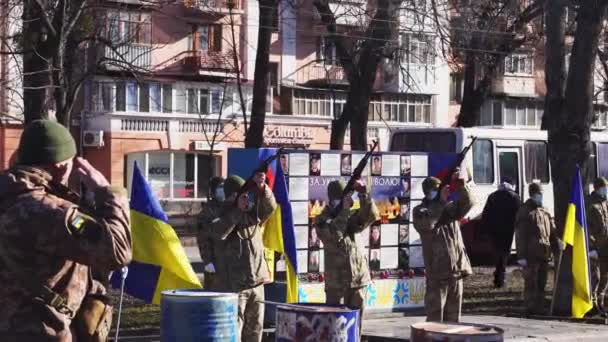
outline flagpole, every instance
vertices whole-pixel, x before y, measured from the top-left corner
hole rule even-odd
[[[114,341],[118,341],[121,318],[122,306],[123,302],[124,292],[125,283],[128,273],[128,268],[129,267],[125,266],[121,269],[121,288],[119,304],[117,319],[116,328],[115,338]]]
[[[550,316],[553,316],[554,310],[554,306],[556,294],[556,292],[558,284],[558,279],[561,267],[562,262],[563,250],[560,249],[556,268],[554,270],[554,278],[553,291],[550,309]]]

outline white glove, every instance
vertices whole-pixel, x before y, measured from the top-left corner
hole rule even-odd
[[[559,249],[562,251],[565,250],[566,246],[566,245],[562,240],[558,239],[557,241]]]
[[[518,259],[517,262],[521,267],[526,267],[527,265],[527,261],[524,259]]]
[[[213,263],[209,263],[204,267],[204,271],[208,273],[214,273],[216,272]]]
[[[589,253],[589,258],[592,259],[597,259],[599,258],[598,254],[596,250],[591,250]]]

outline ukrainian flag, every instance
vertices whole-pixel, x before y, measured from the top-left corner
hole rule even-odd
[[[286,268],[287,292],[286,298],[287,302],[293,303],[298,301],[298,287],[296,253],[295,230],[293,220],[291,204],[290,204],[285,176],[281,166],[275,159],[269,167],[266,174],[269,186],[272,190],[278,205],[276,210],[266,223],[263,238],[265,247],[270,250],[285,254]],[[261,149],[258,155],[260,162],[277,152],[273,149]]]
[[[155,304],[160,304],[160,295],[162,290],[173,289],[202,288],[201,283],[194,272],[183,248],[173,228],[169,225],[167,217],[135,162],[133,173],[130,207],[131,226],[133,246],[133,260],[129,266],[129,272],[125,284],[125,292],[133,296]],[[112,279],[112,286],[120,288],[120,272],[114,272]]]
[[[588,252],[587,229],[583,189],[581,175],[579,166],[577,165],[572,188],[572,192],[567,209],[563,239],[564,243],[572,246],[572,273],[573,279],[572,300],[571,304],[573,317],[578,318],[582,318],[593,306],[591,298],[591,290]]]

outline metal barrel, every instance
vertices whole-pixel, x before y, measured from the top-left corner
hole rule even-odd
[[[504,341],[503,335],[504,331],[497,327],[486,325],[466,323],[449,323],[427,322],[413,324],[411,327],[411,342],[433,342],[437,341],[446,342],[500,342]]]
[[[237,342],[239,333],[238,316],[238,295],[233,293],[227,293],[207,292],[203,290],[170,290],[161,292],[161,342],[181,342],[208,341]]]
[[[276,326],[275,341],[280,342],[303,341],[333,341],[356,342],[360,341],[359,326],[359,311],[340,306],[328,306],[320,304],[299,304],[296,306],[284,306],[278,305],[276,309]]]

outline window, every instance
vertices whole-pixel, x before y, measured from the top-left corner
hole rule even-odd
[[[473,152],[473,179],[476,184],[492,184],[494,181],[493,149],[493,145],[490,140],[480,139],[475,141],[472,148]]]
[[[222,48],[222,26],[217,24],[212,24],[208,25],[198,26],[193,34],[195,40],[191,40],[190,46],[194,50],[214,52],[221,52]]]
[[[138,166],[143,173],[157,197],[161,199],[202,199],[207,197],[209,186],[209,179],[218,174],[217,163],[217,157],[202,154],[171,152],[152,152],[148,153],[137,153],[129,154],[126,158],[126,182],[129,192],[131,189],[131,182],[133,171],[133,166],[136,161]]]
[[[186,89],[182,89],[177,92],[176,99],[176,112],[180,113],[195,114],[202,114],[219,113],[221,107],[222,93],[220,89],[194,88],[188,88]]]
[[[532,76],[533,72],[533,59],[531,54],[514,54],[505,58],[505,74],[510,75],[517,75]]]
[[[114,43],[130,43],[143,44],[147,45],[151,44],[151,22],[150,15],[146,13],[134,12],[110,12],[108,15],[107,37]]]
[[[531,183],[537,181],[544,183],[549,183],[549,165],[547,147],[546,142],[534,141],[528,141],[524,143],[525,163],[525,170],[526,182]]]
[[[336,48],[334,42],[330,38],[324,37],[319,37],[319,44],[317,54],[317,58],[319,62],[325,65],[338,65],[338,60],[336,52]]]
[[[455,73],[450,75],[450,101],[456,102],[459,103],[462,101],[463,93],[464,82],[462,73]]]
[[[402,48],[405,52],[405,63],[410,64],[416,64],[435,65],[435,56],[434,37],[422,34],[404,34],[402,37]]]
[[[114,110],[114,105],[113,101],[114,93],[114,84],[111,82],[94,82],[92,89],[92,110],[96,112],[110,112]]]
[[[425,95],[399,94],[394,95],[382,95],[379,100],[374,100],[370,101],[368,112],[369,112],[369,120],[376,121],[386,121],[420,123],[431,123],[431,96]]]
[[[543,104],[535,101],[524,99],[510,99],[508,100],[493,100],[483,105],[480,119],[481,125],[503,126],[526,127],[540,127],[542,122],[543,110]]]
[[[331,117],[337,117],[341,114],[343,106],[346,101],[346,95],[341,92],[321,92],[315,91],[295,90],[293,98],[293,105],[292,107],[294,115],[305,115]],[[332,112],[332,103],[334,111]]]
[[[168,113],[172,112],[172,84],[163,84],[152,82],[143,82],[137,83],[133,81],[95,81],[93,84],[93,101],[96,103],[95,93],[99,91],[100,84],[106,88],[110,95],[110,102],[113,102],[115,106],[113,110],[118,111],[147,112],[163,112]],[[100,110],[100,106],[94,105],[95,110]]]
[[[269,87],[272,88],[273,94],[279,95],[278,94],[279,74],[278,67],[278,63],[271,63],[273,62],[269,63],[269,71],[268,75],[269,81]]]
[[[597,143],[597,152],[596,157],[598,165],[599,177],[608,177],[608,143]]]
[[[409,131],[396,133],[393,138],[390,151],[410,152],[445,153],[454,153],[456,146],[456,138],[454,132],[420,132]]]

